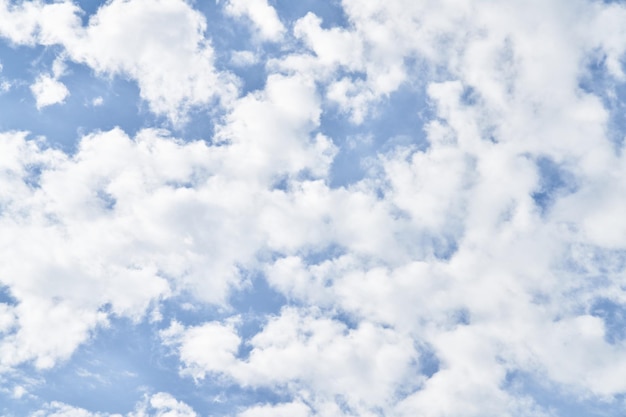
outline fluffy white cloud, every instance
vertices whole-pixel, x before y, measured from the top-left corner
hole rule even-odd
[[[129,414],[128,417],[197,417],[198,415],[190,406],[183,402],[178,400],[168,393],[161,392],[151,396],[137,406],[135,411]]]
[[[178,400],[168,393],[160,392],[146,397],[136,405],[135,410],[127,414],[126,417],[197,417],[198,415],[190,406],[183,402]],[[76,407],[63,403],[55,401],[47,404],[45,408],[34,413],[31,417],[123,417],[122,415],[105,413],[92,412],[82,408]]]
[[[350,329],[342,322],[325,317],[318,312],[285,307],[279,316],[270,319],[266,326],[247,343],[251,349],[247,358],[238,358],[237,351],[242,342],[234,327],[211,323],[185,329],[176,324],[162,333],[164,341],[175,348],[185,366],[182,372],[201,379],[207,374],[224,375],[245,386],[278,388],[285,387],[291,394],[312,402],[320,407],[339,398],[349,408],[362,412],[393,403],[398,392],[420,384],[420,379],[412,379],[414,366],[419,356],[410,337],[363,321],[357,328]],[[249,415],[262,415],[264,407],[248,410]],[[301,406],[289,405],[302,414],[306,411]]]
[[[30,88],[35,98],[37,108],[40,109],[54,104],[63,103],[70,93],[66,86],[61,82],[49,75],[43,74],[38,77],[35,82]]]
[[[312,217],[299,226],[312,231],[295,239],[284,232],[290,223],[297,223],[301,215],[292,208],[302,203],[291,195],[305,196],[307,183],[326,175],[335,152],[331,141],[313,131],[319,122],[319,103],[313,86],[305,78],[276,76],[269,79],[265,90],[238,100],[228,118],[219,129],[219,144],[213,147],[202,141],[184,143],[167,136],[167,132],[145,129],[132,138],[119,129],[83,136],[73,156],[46,147],[43,141],[28,140],[24,133],[3,133],[0,156],[1,254],[0,281],[17,301],[17,306],[6,308],[3,329],[8,332],[0,344],[2,366],[9,367],[31,360],[40,368],[50,367],[58,360],[67,359],[78,345],[86,341],[95,327],[107,325],[108,314],[140,319],[148,308],[169,295],[190,291],[200,300],[226,306],[230,291],[244,284],[242,272],[257,265],[257,254],[277,250],[295,251],[304,246],[318,244],[321,237],[312,230],[321,220]],[[295,186],[293,191],[274,190],[275,183],[284,179]]]
[[[179,323],[174,322],[171,326],[160,333],[162,339],[165,344],[176,348],[182,362],[188,366],[184,369],[185,374],[190,375],[196,379],[204,379],[207,372],[221,372],[230,368],[236,363],[236,357],[241,341],[233,327],[232,323],[224,325],[218,322],[206,323],[200,326],[187,329]]]
[[[274,8],[268,4],[267,0],[227,0],[225,6],[225,11],[230,15],[236,17],[246,17],[252,22],[256,29],[261,40],[278,41],[281,39],[286,29],[281,22]]]
[[[603,99],[580,85],[597,59],[611,89],[623,81],[626,7],[586,1],[513,1],[498,5],[481,2],[391,0],[381,3],[346,0],[342,3],[349,24],[344,28],[327,28],[311,13],[294,23],[293,36],[308,48],[304,51],[282,50],[268,65],[264,88],[237,99],[233,78],[214,68],[214,52],[204,35],[205,19],[187,3],[132,0],[107,2],[83,28],[73,21],[76,11],[69,4],[2,6],[0,16],[25,20],[0,31],[16,43],[62,44],[68,59],[84,63],[104,74],[123,74],[136,80],[153,111],[179,121],[187,109],[221,99],[229,104],[212,142],[182,142],[161,131],[145,129],[132,138],[119,129],[84,136],[72,156],[16,133],[3,134],[0,143],[0,280],[18,303],[0,305],[0,365],[5,369],[30,361],[43,369],[68,356],[113,314],[139,319],[161,299],[189,290],[198,302],[227,306],[231,292],[246,285],[245,271],[262,272],[269,285],[292,304],[264,321],[257,334],[245,337],[238,318],[195,325],[174,322],[159,336],[179,356],[184,376],[273,390],[287,397],[281,405],[259,404],[238,411],[241,417],[274,415],[549,416],[530,398],[512,391],[507,382],[517,372],[583,396],[608,399],[624,394],[625,343],[609,340],[610,324],[591,310],[599,298],[625,305],[623,252],[626,246],[624,144],[610,136],[610,113]],[[367,178],[347,186],[331,188],[327,177],[342,140],[319,133],[323,113],[341,109],[358,123],[375,113],[375,104],[402,88],[422,86],[433,112],[423,128],[429,146],[389,146],[371,158]],[[227,2],[226,12],[253,20],[262,39],[279,40],[286,33],[275,11],[265,2]],[[195,415],[170,396],[155,396],[136,410],[137,415]],[[46,26],[41,16],[54,10],[65,18],[59,26]]]
[[[6,0],[1,0],[0,5],[0,36],[7,38],[13,43],[31,45],[41,42],[46,45],[61,42],[74,34],[75,29],[80,25],[79,8],[71,2],[64,1],[46,4],[31,2],[16,3]]]
[[[214,52],[209,40],[204,37],[206,26],[205,18],[183,1],[115,1],[102,6],[90,20],[88,26],[74,37],[63,41],[71,60],[87,64],[98,72],[113,75],[125,75],[137,80],[143,98],[155,113],[166,115],[175,122],[184,119],[186,111],[194,106],[206,106],[216,100],[222,100],[227,104],[236,94],[236,80],[227,73],[221,73],[214,68]]]
[[[28,2],[18,5],[0,3],[0,24],[3,28],[0,34],[18,44],[37,45],[59,45],[65,49],[60,57],[87,65],[101,75],[130,77],[138,83],[141,97],[146,101],[153,112],[166,116],[174,123],[181,123],[185,121],[187,111],[194,107],[206,107],[218,101],[227,106],[237,94],[237,80],[230,73],[217,71],[214,66],[214,51],[205,35],[206,19],[185,1],[147,1],[141,0],[125,1],[121,0],[106,3],[90,18],[87,26],[82,26],[80,18],[81,9],[69,2],[46,4]],[[49,92],[41,101],[41,106],[60,102],[65,96],[59,83],[52,84],[49,79],[46,85],[41,85],[35,94],[39,97],[44,86]]]

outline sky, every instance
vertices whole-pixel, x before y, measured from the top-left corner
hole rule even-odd
[[[614,417],[626,412],[626,2],[591,0],[298,0],[83,0],[0,0],[0,417]]]

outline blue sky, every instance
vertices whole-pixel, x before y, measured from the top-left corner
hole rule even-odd
[[[0,0],[0,416],[13,417],[314,417],[322,416],[537,417],[617,416],[626,413],[626,292],[626,167],[624,107],[626,92],[626,4],[588,0],[486,1],[241,0],[197,1],[192,0],[24,1]]]

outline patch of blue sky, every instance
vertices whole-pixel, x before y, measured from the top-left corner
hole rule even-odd
[[[327,260],[337,258],[341,256],[346,254],[346,249],[340,245],[334,243],[325,247],[317,249],[312,249],[302,254],[302,258],[305,263],[309,265],[314,265],[319,264]]]
[[[225,14],[222,2],[204,2],[197,5],[197,9],[204,14],[208,22],[206,34],[215,50],[216,68],[229,71],[240,77],[243,96],[253,91],[260,90],[264,87],[267,77],[266,63],[272,59],[281,57],[289,50],[300,50],[304,46],[298,43],[285,43],[263,42],[255,38],[255,30],[247,19],[234,18]],[[305,16],[309,11],[323,18],[323,27],[330,26],[342,26],[346,24],[345,16],[339,2],[321,2],[317,1],[285,2],[277,1],[275,5],[279,17],[288,29],[298,19]],[[236,62],[236,54],[244,51],[251,54],[253,61],[246,64]]]
[[[12,295],[9,290],[9,288],[0,284],[0,303],[11,305],[16,305],[17,301]]]
[[[441,363],[435,352],[433,348],[427,345],[422,344],[418,347],[419,355],[419,367],[420,373],[424,375],[429,378],[433,377],[436,373],[440,371],[441,367]]]
[[[152,124],[144,122],[143,127],[147,128],[154,127],[158,127],[170,132],[171,136],[184,141],[204,141],[208,144],[213,144],[216,121],[220,119],[221,115],[217,107],[205,106],[193,108],[186,114],[187,119],[185,123],[178,125],[173,125],[166,118],[162,117],[151,116],[153,120]]]
[[[2,415],[25,415],[41,406],[48,399],[52,399],[96,412],[127,414],[147,393],[168,392],[191,406],[201,415],[228,415],[239,407],[260,403],[275,403],[290,401],[289,397],[268,389],[245,388],[221,379],[209,378],[195,382],[190,377],[179,377],[180,361],[159,339],[159,331],[168,327],[173,319],[187,326],[194,326],[216,320],[220,321],[237,314],[241,318],[237,329],[243,341],[239,354],[240,359],[246,358],[250,351],[250,345],[245,343],[263,328],[269,317],[279,314],[280,308],[286,304],[286,299],[270,287],[261,275],[250,277],[249,285],[232,295],[229,308],[220,308],[197,302],[188,296],[182,295],[162,302],[160,310],[166,319],[159,322],[150,322],[147,317],[138,323],[125,319],[112,317],[110,326],[98,329],[89,342],[79,347],[69,360],[47,371],[36,372],[29,363],[18,367],[18,375],[39,375],[38,379],[28,384],[29,394],[19,399],[12,397],[10,392],[0,392],[0,403],[6,405]],[[7,303],[15,302],[4,289],[0,294],[0,301]],[[19,378],[14,378],[7,386],[24,384]]]
[[[211,321],[223,321],[234,316],[238,317],[237,332],[243,341],[238,356],[245,359],[250,351],[250,346],[245,343],[261,330],[270,317],[279,315],[282,307],[286,305],[288,301],[285,296],[272,288],[262,274],[251,272],[243,287],[237,291],[233,292],[228,300],[228,306],[220,307],[200,303],[188,294],[182,294],[178,296],[164,301],[160,307],[160,312],[166,319],[167,324],[175,320],[186,326],[198,326]]]
[[[19,398],[14,398],[13,391],[8,391],[0,390],[0,414],[4,417],[18,417],[27,416],[42,405],[41,400],[26,396]],[[7,381],[0,381],[3,385],[8,386]]]
[[[86,26],[88,22],[92,15],[96,13],[100,7],[108,2],[101,0],[79,0],[74,2],[76,4],[80,7],[83,12],[81,15],[83,25]]]
[[[158,338],[158,326],[149,322],[133,323],[126,319],[112,319],[110,328],[100,329],[90,343],[82,346],[76,351],[69,362],[42,374],[46,382],[34,393],[44,398],[50,398],[94,411],[127,414],[145,393],[168,392],[193,406],[202,404],[204,399],[192,379],[178,377],[178,362],[175,357],[168,355]],[[202,394],[211,394],[210,390]],[[68,390],[69,385],[74,389]]]
[[[460,236],[448,236],[434,237],[433,235],[431,246],[433,249],[433,256],[438,259],[446,261],[450,260],[457,252],[459,248],[459,240]]]
[[[339,149],[331,168],[331,187],[347,186],[366,177],[372,162],[378,155],[392,151],[398,147],[412,147],[418,150],[425,150],[428,146],[424,129],[424,124],[432,114],[423,86],[407,84],[378,103],[372,115],[367,118],[360,124],[350,123],[349,115],[339,111],[333,105],[329,105],[322,114],[320,131],[331,138]]]
[[[263,329],[269,318],[274,317],[279,315],[282,308],[290,303],[286,297],[271,287],[265,278],[262,274],[254,274],[248,284],[246,288],[233,294],[229,301],[229,304],[239,317],[238,332],[243,341],[239,349],[237,356],[242,359],[247,359],[253,347],[247,342]]]
[[[29,47],[24,46],[14,47],[0,40],[0,61],[2,65],[1,80],[9,82],[12,86],[5,92],[0,92],[0,129],[4,131],[12,130],[29,131],[32,137],[45,136],[50,146],[72,153],[80,137],[95,131],[105,131],[119,127],[132,136],[141,129],[158,127],[168,129],[173,135],[192,140],[211,140],[214,130],[215,107],[210,106],[193,108],[188,115],[188,123],[174,126],[164,117],[153,114],[146,103],[141,100],[137,83],[122,76],[100,76],[84,65],[66,61],[66,72],[58,79],[69,89],[69,94],[62,103],[54,104],[37,109],[35,99],[29,87],[34,83],[39,74],[50,74],[53,62],[60,52],[57,48]]]
[[[557,385],[538,375],[520,371],[512,370],[507,373],[503,387],[505,389],[517,398],[529,397],[544,410],[549,411],[551,416],[558,417],[612,417],[622,415],[625,409],[624,396],[619,394],[610,399],[597,397],[565,388],[561,385]]]
[[[228,415],[238,408],[258,403],[275,403],[289,400],[284,396],[271,390],[242,387],[223,379],[210,377],[196,381],[189,377],[179,375],[180,363],[176,355],[161,344],[158,332],[169,325],[169,321],[151,323],[147,320],[137,323],[124,319],[113,319],[109,328],[100,329],[91,342],[80,347],[67,363],[42,373],[45,382],[35,386],[31,393],[42,399],[50,398],[96,412],[127,414],[147,394],[166,392],[189,405],[200,415]],[[207,314],[198,324],[216,319],[212,314]],[[16,406],[11,406],[11,410],[19,410],[19,401],[14,401]],[[185,324],[190,325],[192,320],[181,320]],[[30,410],[35,405],[31,401]]]
[[[241,314],[247,314],[252,317],[278,314],[281,307],[285,305],[287,301],[284,295],[272,289],[261,273],[251,274],[247,287],[234,293],[230,298],[229,302],[233,309]]]
[[[68,63],[66,74],[59,79],[70,91],[64,102],[37,109],[30,87],[40,73],[49,73],[52,61],[58,52],[47,52],[40,48],[21,47],[15,48],[10,47],[0,41],[0,61],[3,65],[2,76],[8,79],[13,85],[8,91],[0,95],[0,106],[3,110],[0,116],[0,129],[4,131],[11,130],[29,131],[32,136],[45,136],[50,145],[72,153],[78,140],[82,135],[98,130],[109,130],[118,126],[131,135],[143,127],[153,126],[153,116],[140,105],[139,90],[136,83],[117,77],[107,79],[98,77],[89,69],[83,65]]]
[[[215,48],[217,61],[228,62],[231,51],[236,50],[246,49],[252,46],[250,26],[234,19],[226,15],[223,6],[224,2],[214,1],[206,1],[194,4],[194,9],[203,14],[207,20],[206,37],[211,40],[211,45]]]
[[[230,66],[229,70],[241,80],[241,94],[244,96],[255,91],[262,90],[265,86],[267,75],[267,71],[263,59],[260,59],[256,62],[244,65]],[[231,55],[230,59],[237,59]],[[248,51],[254,54],[257,51]]]
[[[579,82],[579,88],[586,93],[594,94],[602,100],[605,109],[609,111],[609,125],[607,131],[610,138],[618,147],[623,144],[626,133],[626,83],[618,81],[609,72],[606,65],[606,56],[602,54],[598,53],[589,57],[585,72]],[[622,65],[622,71],[626,71],[626,65]]]
[[[604,321],[605,329],[605,340],[611,344],[616,344],[620,343],[626,339],[626,306],[606,298],[600,298],[594,301],[590,309],[590,314],[600,318]]]
[[[424,386],[424,378],[429,379],[436,375],[441,370],[441,364],[431,347],[425,345],[415,346],[419,356],[410,361],[407,365],[409,372],[415,376],[405,383],[397,387],[394,393],[394,397],[395,401],[400,402],[408,398],[412,395],[420,391]],[[386,414],[381,410],[378,414],[383,417]]]
[[[281,19],[288,23],[294,22],[303,17],[309,12],[313,13],[322,19],[322,28],[343,27],[349,27],[349,22],[339,0],[322,1],[316,0],[302,0],[298,1],[284,0],[275,0],[269,3],[275,6]]]
[[[540,180],[538,187],[532,194],[532,198],[542,214],[547,213],[556,198],[568,193],[575,192],[577,187],[575,175],[564,166],[547,157],[540,157],[535,161]]]
[[[195,5],[196,9],[204,14],[208,22],[206,34],[215,50],[217,68],[230,71],[241,79],[242,95],[264,88],[268,73],[265,63],[273,58],[277,58],[284,55],[287,49],[301,49],[302,45],[267,42],[261,42],[255,38],[254,29],[247,19],[237,19],[226,15],[223,8],[223,2],[209,2],[200,3]],[[322,27],[345,27],[349,24],[339,1],[335,0],[327,2],[308,0],[298,2],[277,0],[269,3],[276,8],[279,18],[288,29],[298,20],[310,12],[322,18]],[[243,51],[251,53],[255,61],[245,65],[234,64],[235,53]]]

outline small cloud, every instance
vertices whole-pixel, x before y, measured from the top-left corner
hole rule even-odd
[[[267,0],[227,0],[225,7],[226,13],[236,18],[247,17],[255,27],[258,35],[262,41],[277,41],[281,40],[286,30],[279,18],[276,11],[272,6],[268,4]]]
[[[4,77],[0,77],[0,94],[4,93],[8,91],[9,91],[12,86],[12,83],[6,80]],[[0,74],[3,70],[3,66],[1,62],[0,63]]]
[[[66,86],[56,79],[47,75],[40,75],[37,79],[35,83],[31,85],[30,89],[36,100],[37,109],[41,109],[44,107],[59,103],[63,103],[65,99],[69,96],[69,92]]]
[[[163,315],[161,311],[158,308],[154,308],[150,313],[150,314],[149,318],[151,323],[155,323],[159,322],[163,320]]]
[[[233,51],[231,54],[231,64],[238,67],[244,67],[256,64],[259,60],[259,56],[250,51],[244,51]]]
[[[18,399],[22,398],[26,393],[27,395],[27,390],[22,386],[15,386],[13,390],[12,396],[14,399]]]
[[[94,98],[91,103],[93,107],[97,107],[102,105],[104,102],[104,101],[103,97],[99,96],[95,98]]]
[[[52,67],[54,78],[57,79],[65,74],[67,69],[67,65],[66,65],[64,60],[60,57],[58,57],[53,63],[53,67]]]
[[[0,80],[0,93],[4,93],[9,91],[11,89],[12,85],[9,81],[4,80]]]
[[[182,304],[181,307],[184,311],[197,311],[198,309],[196,305],[195,307],[192,303],[186,302]]]

